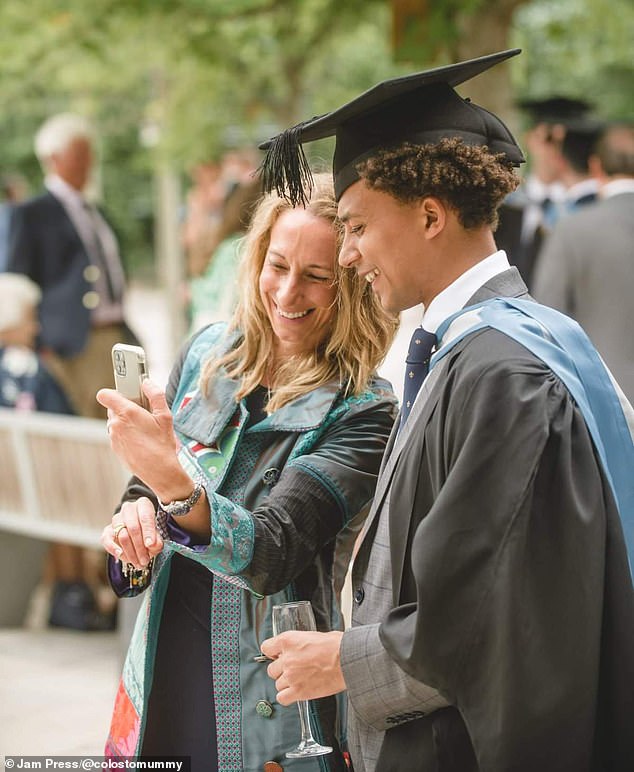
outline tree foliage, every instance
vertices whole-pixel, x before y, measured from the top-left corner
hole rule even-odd
[[[592,104],[599,115],[607,119],[633,120],[632,83],[634,79],[634,62],[632,58],[632,42],[634,38],[634,4],[629,0],[559,0],[556,4],[546,0],[539,0],[524,6],[514,19],[511,39],[524,49],[524,54],[516,62],[515,81],[518,91],[525,96],[540,97],[556,94],[584,98]]]
[[[624,117],[631,108],[627,96],[632,74],[630,46],[634,30],[634,7],[630,0],[452,0],[426,3],[427,13],[402,61],[395,62],[391,51],[390,0],[89,0],[4,0],[0,7],[0,170],[20,169],[37,185],[40,177],[32,152],[32,137],[41,120],[56,111],[77,110],[93,118],[102,138],[103,182],[106,200],[115,213],[124,236],[139,248],[151,231],[151,168],[166,158],[179,172],[236,144],[253,145],[294,121],[329,110],[380,80],[415,69],[475,56],[518,44],[525,50],[523,56],[469,84],[468,95],[509,119],[514,94],[543,95],[554,92],[587,96],[610,117]],[[316,142],[312,155],[329,157],[329,149]]]
[[[219,155],[230,146],[257,144],[282,126],[301,118],[305,111],[325,110],[381,78],[400,71],[391,61],[386,29],[389,25],[389,9],[379,0],[286,0],[99,0],[66,2],[62,8],[52,0],[5,0],[0,9],[0,138],[4,152],[0,168],[21,168],[38,185],[39,175],[32,153],[32,138],[37,127],[49,114],[64,110],[80,111],[93,119],[102,138],[103,184],[106,199],[124,236],[135,245],[147,230],[153,202],[149,175],[157,160],[167,158],[177,170],[185,170],[193,163]]]

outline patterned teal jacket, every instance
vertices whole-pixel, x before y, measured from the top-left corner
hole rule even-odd
[[[247,427],[247,405],[235,401],[237,382],[216,376],[205,396],[198,387],[201,366],[212,353],[221,354],[231,343],[225,334],[225,325],[213,325],[194,338],[174,368],[167,391],[181,448],[178,456],[191,477],[202,476],[211,510],[211,543],[193,546],[174,536],[154,563],[150,587],[140,611],[118,691],[106,754],[115,757],[136,755],[141,747],[161,610],[169,579],[170,561],[176,552],[205,566],[213,576],[211,642],[219,767],[220,772],[262,771],[265,761],[279,761],[285,770],[343,770],[339,753],[312,760],[286,760],[283,754],[297,743],[300,733],[298,710],[276,705],[274,683],[266,674],[266,665],[256,661],[260,642],[271,635],[271,605],[293,599],[311,599],[319,629],[341,628],[339,597],[354,540],[371,502],[382,454],[394,419],[396,401],[388,383],[377,379],[363,395],[345,397],[338,383],[327,384],[291,402],[263,420]],[[343,743],[339,727],[344,725],[333,697],[311,704],[320,739]],[[123,499],[152,494],[133,478]],[[113,584],[120,595],[129,594],[117,581]],[[116,577],[115,564],[111,564],[111,578]]]

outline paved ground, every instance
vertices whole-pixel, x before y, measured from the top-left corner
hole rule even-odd
[[[116,633],[87,633],[51,630],[33,631],[18,629],[2,629],[0,633],[0,757],[8,755],[100,755],[104,746],[120,670],[120,657]]]
[[[116,633],[91,633],[46,629],[14,629],[0,628],[0,759],[7,755],[100,755],[104,746],[122,663],[121,645]],[[167,344],[169,327],[164,293],[141,286],[132,286],[128,300],[128,314],[132,325],[146,347],[153,378],[162,385],[166,382],[171,357]]]

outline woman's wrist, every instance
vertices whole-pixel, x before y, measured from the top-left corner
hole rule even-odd
[[[153,490],[160,502],[167,504],[174,501],[186,500],[193,492],[195,488],[195,482],[183,469],[181,474],[171,477],[159,486],[153,487]]]

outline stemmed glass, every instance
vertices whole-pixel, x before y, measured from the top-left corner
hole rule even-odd
[[[310,601],[296,601],[273,606],[272,613],[272,624],[274,636],[289,630],[312,631],[316,630],[314,615]],[[298,701],[297,704],[300,716],[301,730],[301,740],[296,748],[286,753],[287,758],[298,758],[322,755],[332,752],[332,747],[320,745],[313,737],[310,724],[308,705],[308,701]]]

